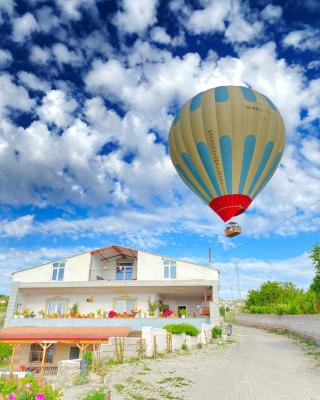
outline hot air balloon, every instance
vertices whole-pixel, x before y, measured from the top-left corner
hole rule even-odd
[[[180,177],[190,189],[215,211],[225,223],[233,217],[242,214],[269,181],[279,165],[285,147],[285,130],[284,123],[279,111],[268,97],[251,88],[239,86],[221,86],[207,90],[196,95],[185,104],[176,115],[172,123],[169,136],[169,145],[171,160]]]

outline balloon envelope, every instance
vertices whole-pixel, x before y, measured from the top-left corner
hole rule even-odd
[[[283,120],[277,108],[266,96],[250,88],[238,86],[220,86],[197,94],[184,105],[175,117],[170,130],[169,141],[170,156],[174,166],[182,180],[225,221],[244,212],[253,200],[264,187],[277,169],[284,151],[285,141],[285,129]]]

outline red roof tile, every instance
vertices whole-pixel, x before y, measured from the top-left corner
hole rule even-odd
[[[0,342],[13,340],[14,341],[38,341],[43,340],[66,341],[70,340],[87,341],[103,341],[110,337],[122,337],[127,336],[130,330],[130,327],[35,327],[26,326],[22,327],[8,327],[0,330]]]

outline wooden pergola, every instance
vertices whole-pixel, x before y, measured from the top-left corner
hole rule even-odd
[[[0,343],[9,343],[12,347],[12,353],[10,365],[10,374],[12,374],[17,349],[22,345],[27,344],[36,344],[40,345],[43,351],[39,371],[39,378],[42,379],[47,351],[53,344],[65,344],[77,346],[79,349],[79,358],[82,358],[85,351],[91,345],[94,355],[99,344],[108,343],[108,337],[124,337],[128,335],[131,327],[49,327],[10,327],[0,330]],[[93,356],[93,371],[97,360]]]

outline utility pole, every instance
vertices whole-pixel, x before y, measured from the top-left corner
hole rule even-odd
[[[233,291],[233,285],[230,286],[232,300],[234,300]]]

